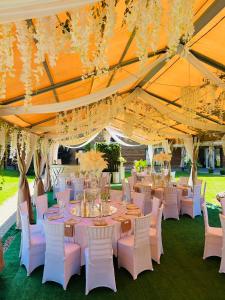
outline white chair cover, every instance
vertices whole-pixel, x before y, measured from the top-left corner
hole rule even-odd
[[[134,190],[134,178],[135,177],[131,176],[127,178],[128,182],[130,186],[131,192],[135,191]]]
[[[22,239],[21,246],[21,257],[20,264],[25,266],[27,271],[27,276],[29,276],[31,272],[39,266],[44,264],[45,254],[45,240],[43,235],[39,233],[32,233],[30,229],[29,219],[28,218],[28,214],[26,214],[20,213],[22,230],[21,241]]]
[[[206,189],[206,182],[204,182],[203,191],[203,192],[200,199],[201,207],[202,205],[205,201]]]
[[[161,203],[161,200],[155,197],[153,197],[152,204],[151,219],[151,227],[154,227],[152,228],[156,227],[158,215],[158,211]]]
[[[80,252],[81,252],[79,244],[69,243],[64,243],[64,223],[51,223],[47,221],[44,223],[46,239],[46,244],[45,263],[43,276],[42,283],[45,283],[47,281],[53,281],[58,283],[62,285],[64,290],[66,290],[67,285],[72,275],[76,274],[80,274],[80,269],[81,259]]]
[[[137,278],[138,274],[145,270],[153,270],[151,258],[150,237],[149,233],[150,221],[150,215],[146,215],[146,216],[135,219],[134,226],[134,235],[121,238],[118,242],[118,266],[123,267],[128,270],[133,277],[134,281]]]
[[[186,214],[192,217],[193,218],[198,215],[201,215],[201,203],[200,205],[201,199],[201,185],[195,185],[194,188],[193,193],[193,197],[191,198],[183,198],[181,202],[181,212],[182,214]]]
[[[171,218],[178,219],[179,221],[179,216],[178,197],[178,192],[176,187],[165,187],[164,190],[164,202],[163,200],[164,206],[163,213],[164,219]]]
[[[128,202],[129,203],[133,202],[132,201],[131,193],[131,189],[129,183],[124,180],[122,182],[123,200],[124,200]]]
[[[71,191],[72,190],[68,189],[57,193],[56,195],[57,201],[57,203],[63,202],[67,208],[68,205],[70,200],[70,195]]]
[[[116,287],[114,270],[113,261],[113,252],[112,247],[113,231],[114,227],[112,226],[96,227],[98,226],[92,226],[88,228],[88,248],[85,249],[86,276],[86,296],[89,292],[89,291],[97,287],[108,287],[116,292]]]
[[[162,221],[163,207],[163,205],[159,208],[158,209],[156,222],[156,226],[150,228],[150,237],[151,251],[152,259],[158,263],[159,264],[160,264],[160,260],[161,254],[163,254],[162,235],[161,225]],[[152,216],[151,217],[152,219]]]
[[[142,213],[143,214],[144,214],[145,204],[145,194],[143,193],[134,192],[133,195],[133,203],[140,208],[140,209]]]
[[[205,202],[202,206],[203,216],[204,216],[205,234],[205,241],[203,259],[204,259],[211,256],[216,256],[221,257],[222,253],[222,228],[212,227],[209,226],[208,219],[208,214],[206,205]]]
[[[75,200],[77,196],[77,195],[83,192],[84,188],[84,179],[82,178],[74,178],[72,181],[73,197]]]
[[[48,199],[47,194],[43,194],[45,195],[37,196],[36,201],[36,212],[37,224],[39,224],[43,227],[44,214],[47,212],[48,208]],[[44,227],[43,230],[44,232]]]
[[[178,181],[178,185],[188,185],[189,177],[180,177]]]
[[[110,200],[118,200],[122,201],[123,199],[123,194],[121,190],[112,190],[111,188],[110,193]]]
[[[222,256],[220,266],[219,273],[225,273],[225,216],[220,214],[220,219],[222,227],[222,235],[223,233],[222,240]]]
[[[220,202],[222,209],[222,214],[225,215],[225,198],[221,198],[220,201]]]

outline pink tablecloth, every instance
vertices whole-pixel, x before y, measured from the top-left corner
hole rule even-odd
[[[85,264],[84,257],[84,251],[87,246],[88,246],[88,242],[87,227],[90,226],[94,225],[92,221],[96,218],[86,218],[74,217],[74,216],[70,214],[70,210],[76,205],[70,205],[68,209],[64,214],[64,218],[58,220],[50,221],[53,222],[64,222],[72,218],[73,218],[79,223],[75,224],[75,234],[74,238],[67,238],[69,242],[74,242],[80,245],[81,249],[81,264],[83,265]],[[132,230],[130,232],[126,233],[122,233],[121,230],[121,223],[114,220],[112,219],[116,216],[118,216],[126,213],[126,207],[122,205],[120,201],[113,201],[109,204],[117,208],[117,212],[111,216],[105,217],[104,218],[106,221],[108,225],[113,224],[114,226],[113,243],[113,247],[114,255],[117,256],[117,241],[123,236],[127,234],[131,234]],[[132,229],[133,227],[133,221],[135,218],[134,216],[126,215],[127,218],[131,219]]]

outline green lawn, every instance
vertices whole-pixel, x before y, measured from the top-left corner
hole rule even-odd
[[[0,175],[3,176],[4,180],[3,187],[2,185],[2,190],[0,190],[0,205],[6,200],[11,197],[17,192],[18,188],[19,172],[15,170],[1,170]],[[28,176],[28,181],[30,182],[32,181],[34,177],[32,176]]]
[[[207,202],[212,204],[217,205],[219,204],[215,197],[217,193],[222,192],[220,191],[225,191],[225,176],[222,176],[217,174],[199,173],[198,176],[199,179],[201,179],[207,183],[206,190],[206,200]],[[176,172],[176,178],[178,178],[181,176],[187,176],[190,174],[186,172]]]

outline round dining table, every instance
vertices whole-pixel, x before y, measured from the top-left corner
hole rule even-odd
[[[67,238],[65,234],[65,240],[68,242],[73,242],[79,244],[81,248],[81,265],[84,265],[85,263],[84,255],[85,249],[88,245],[88,237],[87,230],[88,226],[94,226],[98,220],[104,220],[105,225],[114,225],[113,240],[113,251],[115,256],[117,256],[117,241],[123,236],[132,234],[133,230],[134,219],[139,215],[133,214],[132,216],[132,212],[127,209],[127,203],[121,201],[112,200],[109,205],[113,207],[115,212],[110,215],[106,216],[101,219],[98,217],[93,218],[89,217],[81,217],[76,216],[72,213],[74,209],[79,208],[80,204],[79,202],[71,204],[71,202],[66,209],[64,209],[63,215],[60,211],[58,204],[48,209],[47,213],[45,215],[45,219],[48,219],[49,222],[64,223],[64,226],[68,226],[72,224],[73,228],[73,236],[68,237]],[[121,227],[122,227],[122,223],[120,221],[119,221],[121,217],[124,220],[130,220],[130,230],[123,231]]]

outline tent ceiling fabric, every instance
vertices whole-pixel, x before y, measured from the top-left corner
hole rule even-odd
[[[115,93],[138,100],[152,109],[151,113],[145,115],[140,112],[133,110],[132,106],[126,105],[126,113],[120,112],[107,125],[138,143],[157,143],[160,139],[171,138],[181,139],[191,135],[201,134],[208,131],[220,133],[225,133],[225,120],[220,121],[217,115],[200,113],[196,114],[194,121],[188,119],[181,107],[181,88],[190,85],[194,87],[203,85],[206,78],[211,82],[224,89],[225,84],[224,80],[225,60],[225,39],[221,37],[225,36],[225,0],[194,0],[194,22],[196,31],[186,45],[180,45],[178,52],[169,59],[166,52],[167,46],[167,36],[163,27],[167,25],[168,19],[168,0],[161,0],[163,10],[164,10],[157,49],[153,51],[149,48],[147,60],[143,68],[137,56],[137,46],[134,40],[135,32],[131,33],[119,25],[123,16],[122,11],[124,0],[120,0],[117,11],[119,21],[115,25],[115,33],[111,37],[108,44],[109,50],[107,55],[110,71],[99,75],[91,74],[83,77],[82,63],[78,54],[72,54],[65,50],[60,54],[54,67],[50,65],[47,58],[46,61],[51,80],[45,71],[34,89],[30,107],[24,107],[24,87],[20,80],[22,65],[19,53],[15,46],[15,78],[7,77],[6,99],[0,99],[0,117],[4,120],[21,127],[28,128],[33,132],[39,134],[46,134],[46,136],[56,138],[57,134],[57,113],[71,110],[94,103]],[[82,5],[97,3],[97,0],[44,0],[17,0],[7,1],[0,2],[0,23],[3,23],[58,14],[60,19],[64,20],[67,11],[73,9],[82,9]],[[73,142],[84,143],[101,129],[97,128],[91,133]],[[127,122],[130,114],[136,126],[130,133]]]

